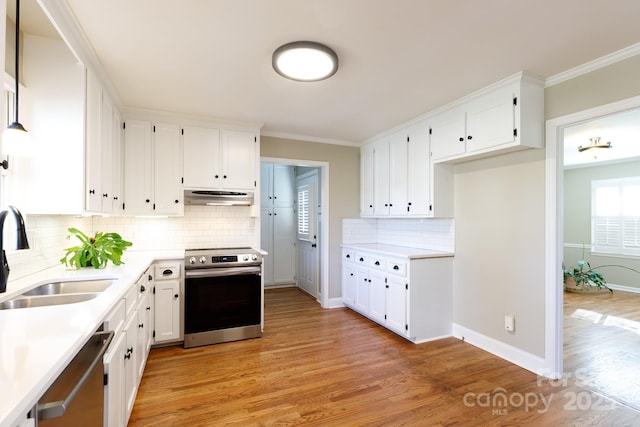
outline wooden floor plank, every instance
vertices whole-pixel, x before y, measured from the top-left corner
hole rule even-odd
[[[601,395],[599,389],[581,386],[574,381],[559,382],[539,381],[536,375],[459,340],[451,338],[415,345],[347,309],[323,310],[306,294],[294,288],[267,290],[265,297],[265,332],[262,338],[188,349],[177,346],[153,349],[149,357],[129,425],[134,426],[207,426],[230,425],[326,426],[523,425],[636,425],[639,413],[629,407]],[[584,325],[584,318],[573,317],[565,322],[570,332],[564,342],[567,354],[584,354],[589,345],[583,341],[610,343],[601,347],[616,348],[607,338],[613,327],[601,325],[604,332],[599,333]],[[635,316],[634,303],[627,303],[627,298],[605,300],[623,305],[618,313],[614,308],[609,315]],[[564,305],[570,316],[577,308],[569,297]],[[565,371],[579,369],[579,362],[565,361]],[[594,311],[599,307],[577,300],[581,309]],[[582,328],[588,339],[578,339]],[[620,336],[622,327],[615,327],[615,334]],[[631,348],[617,349],[632,352]]]

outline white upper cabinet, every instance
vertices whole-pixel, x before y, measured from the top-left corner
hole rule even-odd
[[[256,188],[257,159],[259,155],[257,151],[257,135],[253,132],[242,131],[222,130],[222,167],[223,175],[220,187],[227,189],[247,189],[252,190]]]
[[[85,207],[86,211],[92,213],[118,213],[122,211],[121,183],[122,159],[121,145],[120,115],[114,104],[94,74],[88,69],[86,85],[86,156]]]
[[[180,129],[177,124],[165,123],[152,123],[148,121],[128,120],[125,123],[124,159],[124,204],[125,213],[136,215],[160,214],[165,215],[182,215],[184,206],[181,182]]]
[[[257,182],[258,154],[257,134],[255,132],[185,126],[183,136],[184,180],[184,188],[195,189],[255,190]]]
[[[361,216],[374,216],[374,143],[363,145],[360,151],[361,159],[361,175],[360,179],[361,187]]]
[[[518,75],[508,78],[462,100],[451,108],[432,117],[431,151],[433,161],[464,161],[529,148],[540,148],[543,143],[543,110],[544,88],[541,80],[519,73]]]
[[[429,134],[429,124],[425,121],[412,126],[408,129],[407,146],[407,194],[406,215],[411,216],[420,217],[433,215],[432,202],[430,198],[431,192],[431,168]]]
[[[389,204],[389,216],[402,216],[407,214],[407,199],[408,195],[407,191],[408,177],[408,133],[401,131],[391,135],[389,142],[389,194],[388,198]]]
[[[184,169],[184,182],[183,184],[185,188],[208,188],[212,187],[221,174],[220,163],[219,159],[221,150],[220,135],[220,129],[188,126],[184,126],[182,137]]]
[[[429,125],[425,122],[421,122],[400,130],[387,137],[365,144],[361,149],[361,216],[384,217],[427,217],[432,215],[430,196],[430,176]]]

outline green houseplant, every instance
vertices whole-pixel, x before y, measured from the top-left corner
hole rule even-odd
[[[589,262],[585,260],[579,260],[576,266],[567,269],[563,264],[563,273],[565,289],[570,290],[588,290],[592,287],[596,287],[599,291],[605,289],[612,293],[614,293],[612,289],[608,287],[603,275],[598,271],[592,268]]]
[[[73,227],[67,229],[71,233],[66,239],[70,239],[72,234],[80,240],[80,245],[70,247],[65,249],[66,252],[64,257],[60,259],[60,262],[77,269],[84,267],[92,266],[95,268],[105,268],[109,260],[115,265],[122,265],[121,257],[123,253],[132,243],[123,239],[118,233],[108,233],[96,232],[94,236],[90,237],[83,232]]]

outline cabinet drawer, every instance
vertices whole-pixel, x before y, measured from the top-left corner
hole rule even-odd
[[[386,262],[383,258],[375,256],[370,256],[369,261],[369,267],[373,269],[381,270],[385,270],[386,266]]]
[[[116,337],[121,330],[124,324],[125,320],[125,315],[126,311],[124,299],[121,299],[111,311],[104,320],[103,325],[105,331],[114,331]]]
[[[370,258],[369,254],[355,252],[355,258],[356,264],[363,266],[369,266],[369,258]]]
[[[355,262],[355,253],[351,250],[343,250],[343,261],[350,262]]]
[[[125,317],[127,320],[136,308],[138,299],[139,290],[137,284],[134,284],[128,289],[124,297],[125,303],[126,315]]]
[[[155,274],[154,275],[154,280],[159,281],[159,280],[178,279],[181,275],[181,271],[180,264],[173,263],[169,264],[156,264],[154,267]]]
[[[401,276],[406,276],[407,265],[406,262],[405,262],[388,261],[386,269],[388,273]]]

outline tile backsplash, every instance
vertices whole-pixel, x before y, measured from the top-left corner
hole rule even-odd
[[[45,215],[28,215],[25,220],[30,246],[29,250],[15,251],[15,235],[12,231],[11,217],[6,221],[4,245],[11,270],[11,278],[16,279],[56,265],[64,254],[64,248],[74,245],[73,241],[67,240],[69,227],[75,227],[89,234],[99,231],[117,232],[126,240],[132,241],[133,245],[129,250],[169,250],[190,248],[258,246],[257,225],[258,218],[251,216],[251,208],[243,206],[185,206],[185,215],[181,217],[84,217]]]
[[[453,219],[389,219],[356,218],[352,219],[343,219],[343,244],[368,243],[375,243],[435,250],[455,251],[455,228]]]

